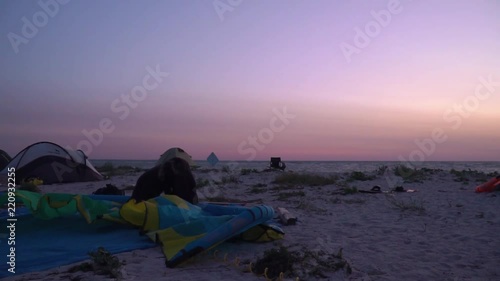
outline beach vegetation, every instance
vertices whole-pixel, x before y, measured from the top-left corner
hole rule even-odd
[[[343,203],[350,204],[362,204],[366,202],[366,200],[365,199],[361,199],[356,198],[352,199],[346,199],[342,200]]]
[[[89,262],[84,262],[84,263],[77,265],[74,266],[68,269],[68,272],[72,273],[80,271],[85,272],[94,271],[93,265]]]
[[[247,175],[253,173],[258,173],[260,172],[256,169],[249,169],[243,168],[242,170],[241,168],[240,174],[243,175]]]
[[[380,176],[384,175],[387,170],[388,170],[388,166],[384,165],[383,166],[379,166],[376,171],[375,170],[376,175]]]
[[[404,165],[398,165],[394,167],[394,171],[395,175],[401,177],[404,181],[406,183],[421,183],[425,180],[427,179],[426,172],[425,170],[413,168],[413,169],[408,167]]]
[[[142,172],[145,170],[140,168],[127,165],[114,166],[111,162],[106,162],[101,166],[95,167],[98,172],[108,177],[115,176],[130,174],[131,173]]]
[[[233,183],[239,183],[239,178],[237,176],[233,175],[229,175],[229,176],[226,177],[226,176],[221,177],[221,182],[222,184]]]
[[[451,169],[450,172],[454,177],[454,181],[458,182],[462,182],[465,184],[467,184],[472,181],[479,182],[485,182],[489,180],[491,178],[497,176],[497,174],[495,173],[486,173],[470,169],[466,170],[458,171],[460,170]]]
[[[354,181],[366,181],[373,180],[377,177],[369,175],[359,171],[354,171],[350,173],[347,179],[347,181],[351,182]]]
[[[278,200],[285,200],[292,197],[304,197],[305,195],[304,191],[293,191],[291,192],[282,192],[278,194]]]
[[[429,168],[424,167],[420,168],[421,171],[428,174],[432,174],[433,175],[438,173],[439,172],[443,172],[443,170],[438,168]]]
[[[102,247],[99,247],[96,251],[92,251],[88,253],[91,261],[87,262],[72,267],[67,271],[73,273],[73,272],[82,271],[86,272],[91,271],[99,275],[105,275],[109,277],[121,280],[122,276],[120,271],[123,264],[116,256],[114,256]]]
[[[196,187],[198,188],[206,186],[208,186],[210,183],[208,179],[197,178],[196,183]]]
[[[227,165],[226,165],[222,166],[222,167],[221,171],[226,173],[230,173],[231,172],[231,168]]]
[[[337,253],[331,253],[325,250],[313,251],[304,247],[298,250],[292,250],[284,246],[280,246],[279,248],[275,248],[265,251],[261,257],[257,258],[256,262],[252,266],[252,271],[258,275],[263,275],[269,280],[282,280],[280,277],[304,280],[323,278],[328,278],[325,272],[335,272],[339,270],[343,270],[348,274],[352,274],[352,269],[349,263],[344,259],[341,248]]]
[[[301,186],[293,187],[294,186],[279,185],[275,185],[270,188],[271,191],[275,191],[280,192],[284,190],[291,190],[292,188],[296,190],[302,190],[305,188]]]
[[[464,184],[468,184],[470,180],[470,178],[465,171],[460,171],[453,169],[451,169],[450,172],[454,177],[454,181],[457,182],[463,182]]]
[[[403,211],[411,211],[420,213],[424,213],[426,209],[425,209],[423,200],[419,200],[412,198],[408,200],[400,200],[395,198],[397,197],[388,195],[386,197],[390,204],[394,207]]]
[[[284,173],[275,177],[273,183],[291,186],[307,185],[308,186],[318,186],[334,184],[338,181],[338,177],[333,175],[325,176],[314,174],[289,173]]]
[[[341,188],[340,190],[337,190],[332,193],[334,194],[349,195],[358,193],[358,188],[354,186],[350,186],[348,183],[344,182],[340,182],[339,184]]]
[[[257,194],[259,193],[263,193],[267,191],[267,188],[266,188],[259,186],[254,186],[250,189],[249,193],[253,193]]]
[[[257,260],[253,265],[252,271],[258,275],[266,275],[266,278],[273,280],[279,277],[282,272],[287,277],[293,277],[293,263],[299,262],[295,254],[297,253],[289,252],[287,248],[282,246],[277,249],[271,249],[264,252],[262,257],[257,259]]]
[[[311,212],[314,212],[319,214],[323,214],[327,213],[327,209],[325,209],[320,207],[312,201],[310,200],[301,200],[297,206],[295,208]]]
[[[214,168],[198,168],[193,170],[194,171],[198,173],[210,173],[219,172],[219,170]]]
[[[95,167],[98,172],[103,173],[109,172],[114,170],[115,169],[114,165],[110,162],[105,162],[103,165]]]
[[[348,195],[358,193],[359,190],[355,187],[346,186],[342,188],[343,194],[344,195]]]

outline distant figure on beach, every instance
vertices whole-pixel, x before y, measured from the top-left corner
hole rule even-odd
[[[134,199],[138,202],[147,200],[161,195],[162,193],[176,195],[185,200],[193,204],[198,204],[198,198],[196,192],[196,183],[190,167],[189,163],[183,159],[175,157],[152,168],[141,175],[138,179],[132,194],[131,199]]]

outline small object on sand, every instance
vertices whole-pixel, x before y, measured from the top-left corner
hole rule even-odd
[[[376,185],[370,190],[359,190],[360,193],[382,193],[381,187],[377,185]]]
[[[416,192],[416,190],[408,189],[408,190],[401,186],[397,186],[397,187],[392,190],[392,191],[397,192],[407,192],[409,193]]]
[[[106,184],[106,187],[100,188],[98,189],[94,192],[91,194],[98,195],[125,195],[125,192],[117,187],[111,184]]]
[[[279,217],[281,221],[284,225],[295,225],[297,221],[297,217],[292,215],[288,210],[284,208],[278,207],[277,210]]]
[[[491,179],[487,182],[480,185],[475,188],[475,192],[478,193],[487,192],[491,192],[495,191],[496,187],[500,187],[500,176],[498,176]]]

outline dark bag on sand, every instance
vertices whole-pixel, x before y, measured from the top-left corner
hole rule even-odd
[[[125,193],[124,191],[119,189],[115,186],[111,184],[106,184],[106,187],[100,188],[93,192],[94,195],[124,195]]]

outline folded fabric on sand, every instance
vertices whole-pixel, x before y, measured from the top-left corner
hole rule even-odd
[[[154,242],[161,244],[166,258],[166,265],[172,267],[201,252],[209,249],[231,238],[242,237],[254,241],[268,241],[282,238],[284,234],[280,228],[272,224],[266,223],[274,217],[274,210],[267,206],[257,206],[250,208],[239,206],[217,206],[209,204],[192,205],[176,196],[170,195],[161,196],[136,204],[129,196],[111,195],[86,195],[54,193],[44,195],[27,191],[17,190],[16,201],[23,203],[26,207],[16,209],[15,236],[15,274],[44,270],[89,259],[88,252],[95,250],[99,247],[103,247],[111,253],[115,253],[156,246]],[[6,270],[10,267],[7,263],[2,263],[0,277],[13,275]],[[0,219],[6,223],[9,214],[7,210],[0,210]],[[4,205],[9,201],[6,193],[0,195],[0,205]],[[11,247],[6,243],[2,243],[2,253],[8,253]],[[140,236],[137,226],[148,233]]]

